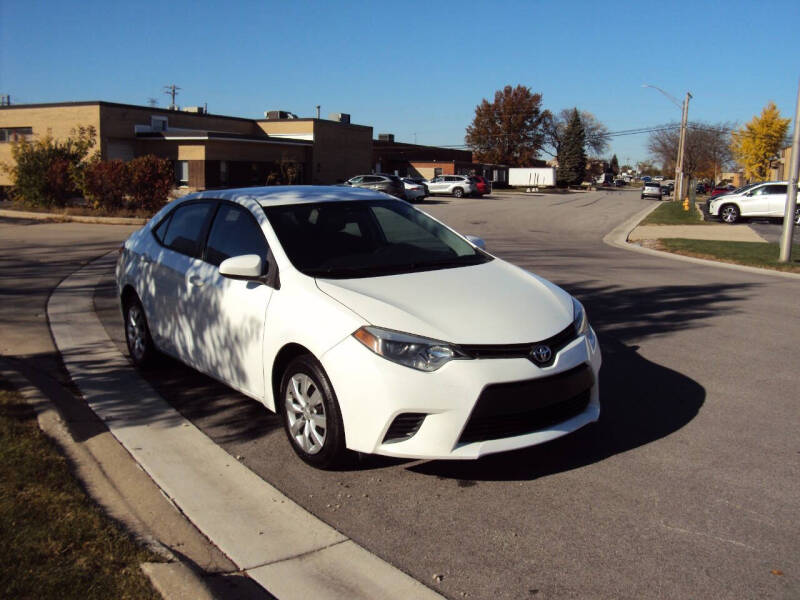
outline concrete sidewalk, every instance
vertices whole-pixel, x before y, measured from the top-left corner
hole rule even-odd
[[[107,255],[71,275],[56,288],[46,306],[52,334],[66,368],[91,408],[172,503],[240,569],[279,599],[329,598],[354,599],[433,599],[441,596],[368,551],[311,514],[238,462],[176,411],[142,380],[109,338],[94,311],[92,292],[113,263],[113,256]]]
[[[710,224],[687,225],[641,225],[632,230],[628,236],[628,242],[666,238],[680,238],[700,240],[753,242],[767,242],[764,238],[759,235],[746,224],[734,225],[717,224],[709,223]]]

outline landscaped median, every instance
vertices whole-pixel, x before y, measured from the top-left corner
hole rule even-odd
[[[114,598],[161,598],[139,567],[141,563],[162,561],[161,557],[139,546],[88,497],[72,474],[68,463],[55,446],[39,429],[34,409],[4,381],[0,379],[0,462],[3,474],[0,482],[0,589],[4,598],[74,598],[79,600]]]
[[[647,247],[682,255],[736,264],[768,269],[800,273],[800,245],[794,244],[792,250],[792,261],[788,263],[779,263],[779,245],[765,240],[745,224],[730,225],[704,222],[700,210],[684,211],[680,202],[672,201],[661,204],[640,223],[628,236],[628,241]]]

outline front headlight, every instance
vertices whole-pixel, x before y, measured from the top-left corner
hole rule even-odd
[[[434,372],[452,359],[462,359],[470,358],[456,347],[448,343],[372,326],[365,326],[353,333],[354,337],[373,352],[389,360],[408,367],[427,372]]]
[[[593,329],[589,324],[585,309],[579,301],[572,297],[573,307],[573,325],[578,336],[585,334],[592,351],[595,351],[597,347],[597,338]]]
[[[581,303],[576,299],[572,297],[573,309],[573,323],[577,335],[585,334],[589,326],[585,310]]]

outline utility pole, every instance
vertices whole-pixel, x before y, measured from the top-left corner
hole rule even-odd
[[[795,214],[797,203],[798,180],[800,168],[800,85],[799,85],[791,153],[790,160],[791,160],[787,190],[787,196],[781,240],[779,261],[786,263],[790,262],[791,256]]]
[[[686,131],[688,119],[688,111],[689,101],[693,96],[687,91],[685,99],[683,103],[681,124],[679,142],[678,156],[676,168],[676,188],[678,191],[677,199],[680,200],[684,197],[684,178],[683,167],[685,154]]]
[[[180,88],[174,84],[168,86],[164,86],[164,93],[171,97],[171,102],[168,110],[177,110],[177,106],[175,103],[175,98],[177,93]]]

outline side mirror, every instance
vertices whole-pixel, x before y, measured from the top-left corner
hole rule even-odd
[[[470,235],[465,235],[466,239],[475,246],[485,251],[486,247],[485,241],[481,238],[476,236]]]
[[[232,257],[225,260],[220,264],[219,269],[220,274],[228,278],[242,280],[257,280],[261,278],[263,273],[264,261],[260,256],[253,254]]]

